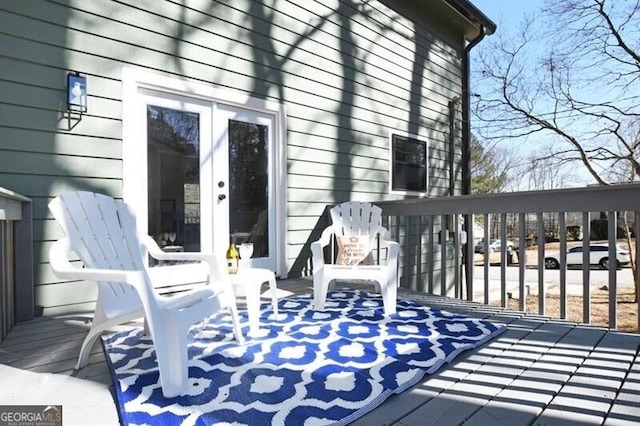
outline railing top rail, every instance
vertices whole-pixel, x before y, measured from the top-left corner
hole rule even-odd
[[[24,202],[30,202],[32,201],[28,198],[3,187],[0,187],[0,198],[6,198],[17,201]]]
[[[640,184],[621,184],[617,185],[586,187],[552,190],[454,196],[376,202],[383,210],[383,215],[429,215],[454,214],[510,213],[576,212],[581,211],[623,211],[640,210]]]

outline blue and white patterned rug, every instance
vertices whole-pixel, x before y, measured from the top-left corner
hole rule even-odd
[[[432,373],[461,352],[481,345],[504,330],[504,326],[399,300],[396,314],[384,317],[380,295],[360,291],[330,291],[324,311],[314,311],[310,295],[285,298],[279,301],[279,317],[275,318],[267,303],[262,306],[261,336],[248,338],[244,345],[238,345],[233,338],[230,317],[224,314],[212,317],[206,325],[192,328],[190,339],[189,390],[187,395],[167,399],[162,396],[153,346],[140,327],[102,338],[117,394],[118,406],[123,424],[181,425],[299,425],[348,424],[378,406],[393,393],[400,393],[420,381],[425,374]],[[243,315],[243,332],[248,332],[248,323]]]

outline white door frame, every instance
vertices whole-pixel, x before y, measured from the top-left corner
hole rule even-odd
[[[228,105],[220,103],[215,106],[213,130],[213,156],[224,163],[223,167],[214,167],[213,175],[214,189],[213,206],[215,219],[230,223],[229,212],[229,203],[232,196],[229,192],[231,177],[228,170],[229,158],[229,141],[228,122],[232,120],[266,126],[269,131],[267,141],[275,140],[275,117],[271,114]],[[276,211],[276,201],[273,178],[276,172],[274,168],[274,154],[269,141],[269,148],[267,153],[268,175],[269,182],[267,186],[268,212]],[[277,251],[274,239],[269,236],[268,247],[268,253],[273,254],[266,258],[252,258],[249,264],[254,267],[274,269],[274,266],[269,263],[271,258],[278,261],[274,255]],[[214,248],[218,252],[227,248],[229,231],[214,240],[224,245]],[[275,215],[268,213],[268,235],[276,234],[275,225]],[[226,187],[222,190],[218,191],[218,182],[226,182]],[[217,199],[218,192],[227,195],[223,200]]]
[[[146,112],[144,98],[144,88],[204,101],[211,102],[213,109],[218,103],[242,109],[253,110],[259,113],[269,114],[274,117],[274,141],[270,147],[274,151],[272,172],[273,192],[275,231],[273,236],[275,247],[274,256],[276,265],[275,272],[282,278],[286,278],[286,114],[285,105],[275,102],[258,99],[234,92],[220,90],[212,86],[189,80],[123,66],[122,73],[123,133],[123,200],[132,206],[137,215],[137,225],[141,232],[147,233],[147,181],[146,170],[147,158],[146,127],[141,123],[146,123]],[[202,197],[213,197],[213,193],[200,195]]]
[[[200,167],[199,171],[200,181],[200,188],[208,188],[212,186],[213,179],[212,174],[213,166],[211,161],[204,161],[213,157],[211,140],[213,109],[211,102],[205,101],[171,93],[143,88],[138,88],[139,114],[138,125],[142,128],[141,141],[147,141],[146,127],[147,119],[146,106],[150,105],[199,114],[199,134],[200,138],[199,145]],[[138,175],[133,186],[130,201],[125,196],[125,201],[136,204],[134,208],[137,214],[137,224],[141,230],[148,230],[147,218],[148,180],[147,166],[148,162],[146,148],[136,165]],[[211,220],[200,220],[201,251],[214,251],[213,241],[213,229]],[[200,206],[201,218],[212,218],[214,213],[212,197],[205,197],[201,192]]]

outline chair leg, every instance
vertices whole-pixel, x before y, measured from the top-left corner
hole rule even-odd
[[[83,341],[75,368],[77,370],[82,368],[87,365],[89,355],[92,348],[95,342],[105,329],[98,327],[95,328],[92,326],[87,335]]]
[[[383,302],[385,315],[391,315],[396,313],[397,293],[397,287],[394,282],[387,282],[383,287],[382,292]]]
[[[171,320],[164,322],[163,332],[154,337],[154,343],[159,370],[160,382],[162,389],[163,397],[168,398],[183,395],[188,389],[188,345],[187,336],[188,328],[182,327],[178,324],[174,323],[178,319],[172,317]]]
[[[229,308],[232,319],[234,331],[234,334],[239,344],[243,344],[244,343],[244,339],[240,326],[239,317],[235,303],[231,305],[229,305]]]
[[[259,328],[260,304],[260,297],[261,283],[258,284],[257,288],[253,288],[258,281],[248,280],[245,286],[245,293],[247,313],[249,322],[249,333],[252,334],[257,332]]]
[[[271,276],[269,280],[269,284],[271,292],[272,302],[272,307],[274,315],[274,317],[277,321],[278,313],[278,303],[277,286],[276,281],[274,276]]]
[[[325,301],[326,303],[326,298],[330,283],[329,281],[324,279],[324,277],[320,276],[318,277],[314,276],[314,309],[320,310],[324,309]]]

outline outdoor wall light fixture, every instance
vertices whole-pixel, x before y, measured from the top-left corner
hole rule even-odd
[[[81,114],[87,112],[87,88],[86,77],[81,75],[77,72],[71,72],[67,74],[67,109],[71,112],[78,112]]]

